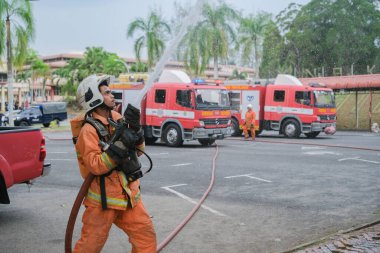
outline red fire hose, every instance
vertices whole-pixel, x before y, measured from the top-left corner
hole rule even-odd
[[[66,230],[65,239],[65,253],[71,253],[72,251],[72,238],[75,225],[75,222],[80,208],[82,203],[85,196],[86,195],[91,183],[94,178],[94,175],[90,173],[84,181],[79,191],[72,208],[69,218]]]

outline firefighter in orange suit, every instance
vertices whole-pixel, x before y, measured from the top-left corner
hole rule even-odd
[[[111,226],[114,224],[126,233],[132,246],[131,253],[151,253],[156,252],[157,244],[155,231],[150,217],[145,209],[140,196],[139,179],[133,181],[129,180],[124,171],[117,169],[123,158],[128,154],[126,145],[120,140],[115,141],[105,152],[100,145],[100,135],[92,124],[84,124],[77,139],[76,146],[81,175],[84,179],[90,172],[95,175],[84,201],[85,210],[82,219],[83,225],[80,238],[77,242],[73,251],[74,253],[83,252],[89,252],[93,253],[101,251],[108,237]],[[108,86],[110,80],[110,76],[100,76],[92,75],[83,80],[77,89],[77,97],[78,101],[86,111],[86,117],[91,117],[106,127],[111,135],[115,129],[109,123],[111,117],[115,122],[123,117],[120,114],[112,110],[115,106],[115,100]],[[145,147],[143,138],[141,143],[135,143],[141,148]],[[101,179],[102,175],[104,177],[103,186],[106,192],[102,192]],[[102,206],[103,202],[107,207]]]
[[[250,104],[248,104],[247,107],[247,111],[245,114],[245,120],[243,124],[243,131],[245,140],[248,140],[249,137],[248,130],[250,130],[252,140],[255,140],[255,125],[254,127],[255,122],[256,114],[253,110],[253,106]]]

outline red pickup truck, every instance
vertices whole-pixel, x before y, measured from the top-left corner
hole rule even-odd
[[[49,173],[51,168],[50,164],[43,164],[46,156],[45,140],[40,129],[28,127],[0,127],[0,204],[9,204],[10,202],[7,189],[15,184],[26,183],[30,183],[35,179],[41,176],[47,175]]]

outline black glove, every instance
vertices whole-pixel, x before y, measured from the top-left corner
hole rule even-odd
[[[130,104],[128,104],[127,108],[124,114],[125,120],[126,123],[130,125],[128,126],[136,131],[137,131],[141,128],[140,119],[140,110]]]
[[[113,142],[115,143],[110,144],[109,148],[106,150],[105,151],[116,163],[120,164],[122,160],[128,157],[128,151],[127,147],[122,143],[124,142],[117,140],[119,141]]]
[[[144,132],[142,128],[141,128],[136,132],[137,140],[135,144],[138,145],[142,144],[145,140],[144,136]]]
[[[120,137],[120,141],[122,141],[125,146],[128,147],[134,147],[136,143],[138,140],[138,136],[135,130],[134,130],[130,128],[125,128]]]
[[[141,164],[138,158],[135,150],[130,150],[129,157],[125,159],[123,159],[117,169],[123,172],[126,176],[128,182],[131,182],[143,176],[143,174],[141,170]]]

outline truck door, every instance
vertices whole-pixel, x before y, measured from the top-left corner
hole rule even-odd
[[[162,123],[165,119],[166,114],[167,110],[166,111],[166,106],[168,99],[168,93],[166,89],[162,88],[158,88],[154,89],[154,101],[151,101],[147,106],[146,112],[147,116],[147,122],[148,120],[148,115],[151,120],[151,125],[156,126],[161,126]]]
[[[297,113],[304,124],[305,123],[311,123],[313,119],[313,111],[311,101],[311,92],[309,91],[295,91],[294,99],[295,105],[296,108],[297,106]]]
[[[242,90],[241,107],[241,117],[243,121],[245,118],[245,114],[247,111],[247,106],[248,104],[252,104],[254,112],[256,113],[256,121],[259,120],[260,110],[260,92],[257,90],[244,90],[243,92]]]
[[[284,114],[288,113],[288,109],[289,109],[287,101],[288,91],[285,87],[269,87],[268,85],[268,90],[266,95],[265,106],[265,120],[279,122]]]
[[[30,119],[30,123],[33,124],[38,124],[43,123],[43,115],[40,109],[38,108],[31,108]]]

